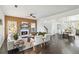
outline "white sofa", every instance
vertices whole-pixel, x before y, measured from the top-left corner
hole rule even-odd
[[[45,37],[44,41],[42,40],[42,36],[35,36],[35,40],[34,38],[35,42],[34,40],[34,46],[38,45],[42,43],[47,42],[50,40],[51,34],[46,34]],[[26,48],[25,46],[24,50],[32,47],[29,42],[28,44],[26,40],[25,42],[25,44]]]
[[[42,36],[35,36],[35,40],[34,38],[35,42],[34,40],[34,45],[38,45],[42,43],[43,43]]]
[[[47,34],[46,33],[44,42],[46,42],[50,41],[52,34]]]
[[[34,42],[34,46],[38,45],[42,43],[47,42],[50,40],[51,34],[46,34],[45,37],[44,41],[42,40],[42,36],[35,36]],[[21,39],[24,40],[24,44],[25,48],[23,48],[23,50],[28,49],[32,47],[33,46],[29,44],[31,43],[27,42],[27,39]],[[7,43],[8,50],[12,49],[14,45],[14,43],[15,42],[11,41]]]
[[[6,50],[10,50],[13,49],[14,45],[14,41],[8,41],[7,43],[7,47],[8,49]]]
[[[34,40],[33,44],[34,42],[34,46],[38,45],[42,43],[43,43],[42,37],[40,36],[35,36]],[[24,39],[25,44],[23,45],[25,46],[24,50],[27,49],[31,48],[32,46],[28,41],[27,43],[27,39]]]

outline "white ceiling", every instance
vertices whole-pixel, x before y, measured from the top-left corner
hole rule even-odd
[[[16,7],[15,9],[14,5],[2,5],[0,6],[5,15],[14,16],[27,18],[25,17],[29,16],[30,13],[32,13],[38,18],[39,18],[42,17],[40,18],[45,17],[53,15],[60,13],[61,13],[75,9],[79,8],[79,6],[77,5],[18,5],[17,9]]]

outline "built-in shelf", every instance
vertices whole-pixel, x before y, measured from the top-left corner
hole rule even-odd
[[[33,19],[22,18],[18,17],[10,16],[5,16],[5,26],[6,24],[5,31],[5,36],[7,37],[5,37],[7,40],[8,32],[8,28],[7,30],[8,26],[7,23],[8,25],[8,21],[15,22],[17,23],[13,25],[17,25],[14,27],[18,28],[16,30],[16,33],[19,33],[21,36],[21,31],[25,31],[26,32],[27,30],[29,35],[31,32],[36,32],[37,28],[36,25],[37,27],[37,21]],[[11,27],[13,28],[12,25]],[[31,25],[32,23],[32,27]],[[14,28],[14,30],[15,30],[15,29]]]

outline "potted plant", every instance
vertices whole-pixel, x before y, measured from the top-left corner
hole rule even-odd
[[[42,35],[44,38],[44,35],[47,33],[45,32],[39,32],[38,35]]]
[[[16,41],[18,38],[18,33],[15,33],[13,36]]]

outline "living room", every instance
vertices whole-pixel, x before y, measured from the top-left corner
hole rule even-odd
[[[47,50],[45,52],[44,50],[49,48],[48,45],[53,45],[49,43],[52,39],[53,40],[53,42],[51,43],[57,44],[55,43],[59,44],[58,43],[60,44],[60,42],[57,42],[62,40],[58,40],[56,41],[55,38],[57,38],[62,37],[62,39],[66,39],[67,40],[63,40],[67,43],[70,42],[70,46],[74,47],[72,46],[74,45],[73,41],[75,42],[75,46],[77,47],[76,51],[78,51],[78,52],[75,52],[71,51],[73,52],[68,52],[70,50],[68,50],[63,49],[61,53],[70,53],[74,52],[72,53],[79,53],[78,48],[79,47],[78,43],[79,44],[78,36],[79,34],[79,6],[77,5],[71,5],[73,6],[65,5],[67,6],[63,5],[62,6],[60,5],[45,5],[47,6],[41,5],[42,6],[36,5],[8,5],[0,5],[0,11],[1,15],[0,13],[1,18],[0,19],[1,25],[0,30],[1,34],[0,35],[1,35],[0,46],[2,50],[1,49],[1,53],[5,53],[13,54],[17,53],[28,54],[26,53],[32,54],[53,53],[51,54],[57,53],[59,54],[61,52],[59,50],[56,50],[58,48],[54,48],[56,49],[54,50],[51,48],[50,47],[51,52]],[[6,45],[6,47],[1,47],[4,45]],[[52,38],[54,35],[55,37],[54,39],[53,39]],[[4,40],[6,44],[3,44]],[[4,51],[6,48],[6,52]],[[65,51],[65,52],[63,51],[65,50]],[[58,51],[59,51],[59,52],[56,52]],[[67,41],[68,39],[68,42]],[[60,46],[59,47],[60,49]],[[3,49],[3,52],[2,51]]]

